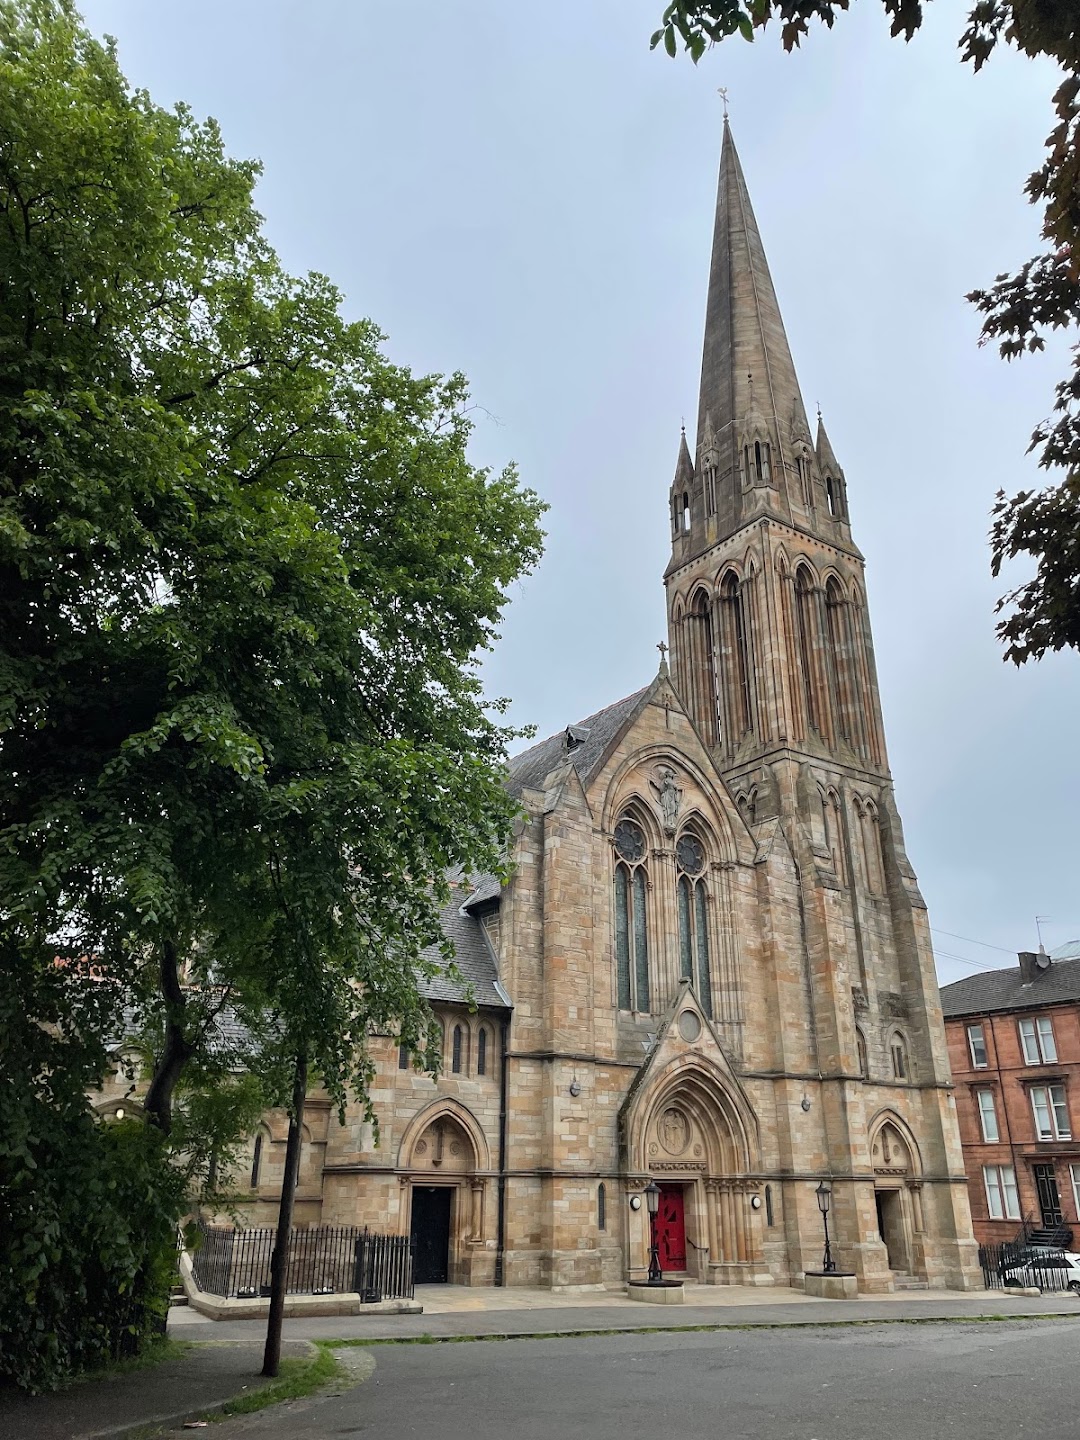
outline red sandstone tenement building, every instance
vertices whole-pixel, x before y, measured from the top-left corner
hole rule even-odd
[[[1015,1239],[1023,1224],[1048,1236],[1056,1231],[1064,1244],[1080,1242],[1080,942],[1071,942],[1050,954],[1021,953],[1018,967],[975,974],[942,988],[941,995],[975,1234],[981,1244]]]
[[[812,435],[740,162],[725,124],[707,302],[696,440],[680,442],[674,483],[657,485],[656,516],[671,536],[666,585],[670,659],[644,688],[534,746],[512,761],[507,782],[522,808],[507,885],[484,879],[460,889],[443,918],[478,1008],[446,977],[428,989],[445,1034],[445,1073],[436,1081],[415,1072],[391,1036],[371,1040],[379,1144],[358,1106],[339,1124],[324,1096],[312,1095],[307,1112],[296,1219],[413,1234],[418,1281],[614,1288],[647,1271],[649,1234],[642,1192],[653,1178],[662,1189],[658,1235],[663,1269],[720,1284],[796,1285],[823,1260],[817,1185],[831,1182],[833,1255],[866,1291],[980,1285],[925,903],[906,853],[886,753],[861,554],[853,538],[846,481],[821,422]],[[279,1194],[286,1128],[272,1116],[252,1149],[247,1213],[266,1223]]]

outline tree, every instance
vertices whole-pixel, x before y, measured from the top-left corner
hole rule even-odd
[[[962,59],[979,71],[999,44],[1010,44],[1029,56],[1050,56],[1065,72],[1053,99],[1056,122],[1046,141],[1046,159],[1025,186],[1031,202],[1044,204],[1043,250],[1011,275],[999,275],[991,287],[972,291],[968,298],[984,316],[981,343],[996,342],[1004,359],[1043,349],[1048,331],[1074,328],[1080,321],[1080,28],[1075,0],[976,0],[959,41]],[[996,609],[1004,614],[997,627],[1007,658],[1018,664],[1052,650],[1080,646],[1080,346],[1074,346],[1071,372],[1056,385],[1053,418],[1035,427],[1030,448],[1039,452],[1039,466],[1061,477],[1040,490],[996,497],[991,532],[993,574],[998,575],[1005,560],[1026,554],[1036,562],[1035,577],[1002,597]],[[839,12],[849,9],[848,0],[671,0],[651,41],[674,57],[681,43],[696,63],[710,45],[738,32],[749,41],[773,19],[779,20],[784,49],[796,48],[815,18],[831,28]],[[894,36],[910,39],[923,22],[922,0],[882,0]]]
[[[481,692],[475,657],[493,642],[508,586],[538,560],[542,506],[509,469],[495,476],[468,462],[468,397],[462,377],[417,377],[386,360],[374,325],[344,318],[342,296],[324,276],[287,276],[264,235],[251,197],[259,166],[229,159],[215,124],[159,107],[123,79],[113,48],[88,34],[68,0],[0,0],[0,896],[0,978],[17,989],[60,957],[70,967],[89,954],[117,998],[107,1016],[114,1029],[149,1016],[162,1035],[145,1110],[166,1138],[184,1068],[203,1055],[224,1003],[310,1065],[338,1103],[366,1088],[368,1032],[393,1032],[424,1056],[431,1017],[418,991],[421,949],[441,939],[436,916],[448,869],[499,869],[514,807],[502,784],[509,731]],[[102,1032],[62,1009],[48,1022],[93,1054]],[[0,1035],[0,1075],[13,1062]]]

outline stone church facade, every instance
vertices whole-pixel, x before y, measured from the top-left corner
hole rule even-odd
[[[443,918],[475,1003],[442,976],[428,990],[445,1035],[445,1071],[437,1082],[416,1072],[391,1038],[374,1040],[379,1145],[357,1109],[342,1127],[318,1093],[309,1098],[296,1219],[414,1233],[419,1278],[483,1285],[617,1286],[648,1267],[646,1184],[661,1184],[660,1247],[665,1268],[713,1283],[796,1284],[822,1261],[822,1224],[814,1192],[823,1178],[834,1188],[830,1228],[840,1268],[856,1272],[862,1290],[980,1285],[926,911],[905,848],[887,763],[860,553],[851,535],[845,478],[820,421],[812,437],[738,156],[725,122],[694,453],[683,435],[669,497],[672,556],[665,575],[670,651],[650,685],[515,757],[508,781],[522,808],[508,884],[483,879],[458,888]],[[285,1124],[271,1116],[253,1151],[249,1214],[265,1220],[278,1197]]]

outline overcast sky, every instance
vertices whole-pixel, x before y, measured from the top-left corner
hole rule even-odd
[[[731,39],[694,66],[647,50],[663,0],[413,0],[409,5],[361,0],[188,0],[174,7],[142,0],[83,0],[90,27],[116,36],[127,77],[166,105],[181,99],[219,120],[231,153],[264,161],[258,200],[270,236],[290,269],[327,272],[346,293],[350,315],[371,315],[386,333],[389,356],[422,371],[464,370],[478,406],[474,458],[497,467],[511,458],[550,505],[546,559],[514,595],[498,650],[485,669],[490,693],[512,696],[512,720],[547,734],[642,686],[653,675],[666,626],[661,575],[668,556],[667,499],[682,416],[693,427],[721,126],[718,86],[729,88],[733,127],[809,410],[819,401],[848,485],[854,537],[864,552],[890,756],[908,848],[930,908],[943,981],[1009,962],[1016,949],[1036,946],[1036,914],[1049,949],[1080,934],[1077,862],[1080,845],[1080,657],[1072,653],[1017,670],[1001,663],[986,535],[993,494],[1040,483],[1026,443],[1066,365],[1064,348],[1010,366],[977,345],[978,318],[962,296],[1035,253],[1039,219],[1020,193],[1052,122],[1053,68],[1004,53],[977,77],[956,58],[963,6],[929,5],[925,30],[909,47],[890,39],[880,5],[868,0],[788,57],[774,28],[751,46]]]

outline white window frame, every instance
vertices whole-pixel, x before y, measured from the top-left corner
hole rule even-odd
[[[1080,1164],[1071,1164],[1069,1168],[1072,1188],[1072,1192],[1076,1214],[1080,1219]]]
[[[989,1219],[998,1219],[1020,1220],[1020,1210],[1014,1169],[1012,1165],[983,1166],[984,1185]]]
[[[1037,1138],[1041,1141],[1072,1138],[1065,1088],[1063,1084],[1049,1084],[1030,1087],[1031,1103]]]
[[[1052,1021],[1049,1016],[1042,1016],[1037,1018],[1037,1027],[1039,1038],[1039,1047],[1044,1063],[1057,1063],[1058,1059]]]
[[[973,1068],[977,1069],[988,1068],[989,1063],[984,1028],[982,1024],[967,1025],[968,1046]],[[982,1051],[983,1058],[979,1060],[976,1051],[976,1034],[978,1044]]]
[[[1057,1063],[1057,1053],[1051,1017],[1046,1016],[1035,1018],[1029,1017],[1018,1021],[1019,1035],[1025,1064],[1030,1065],[1050,1064]]]
[[[999,1143],[1000,1135],[996,1114],[996,1108],[993,1091],[989,1089],[981,1089],[976,1092],[976,1098],[979,1115],[983,1142],[989,1143]]]

